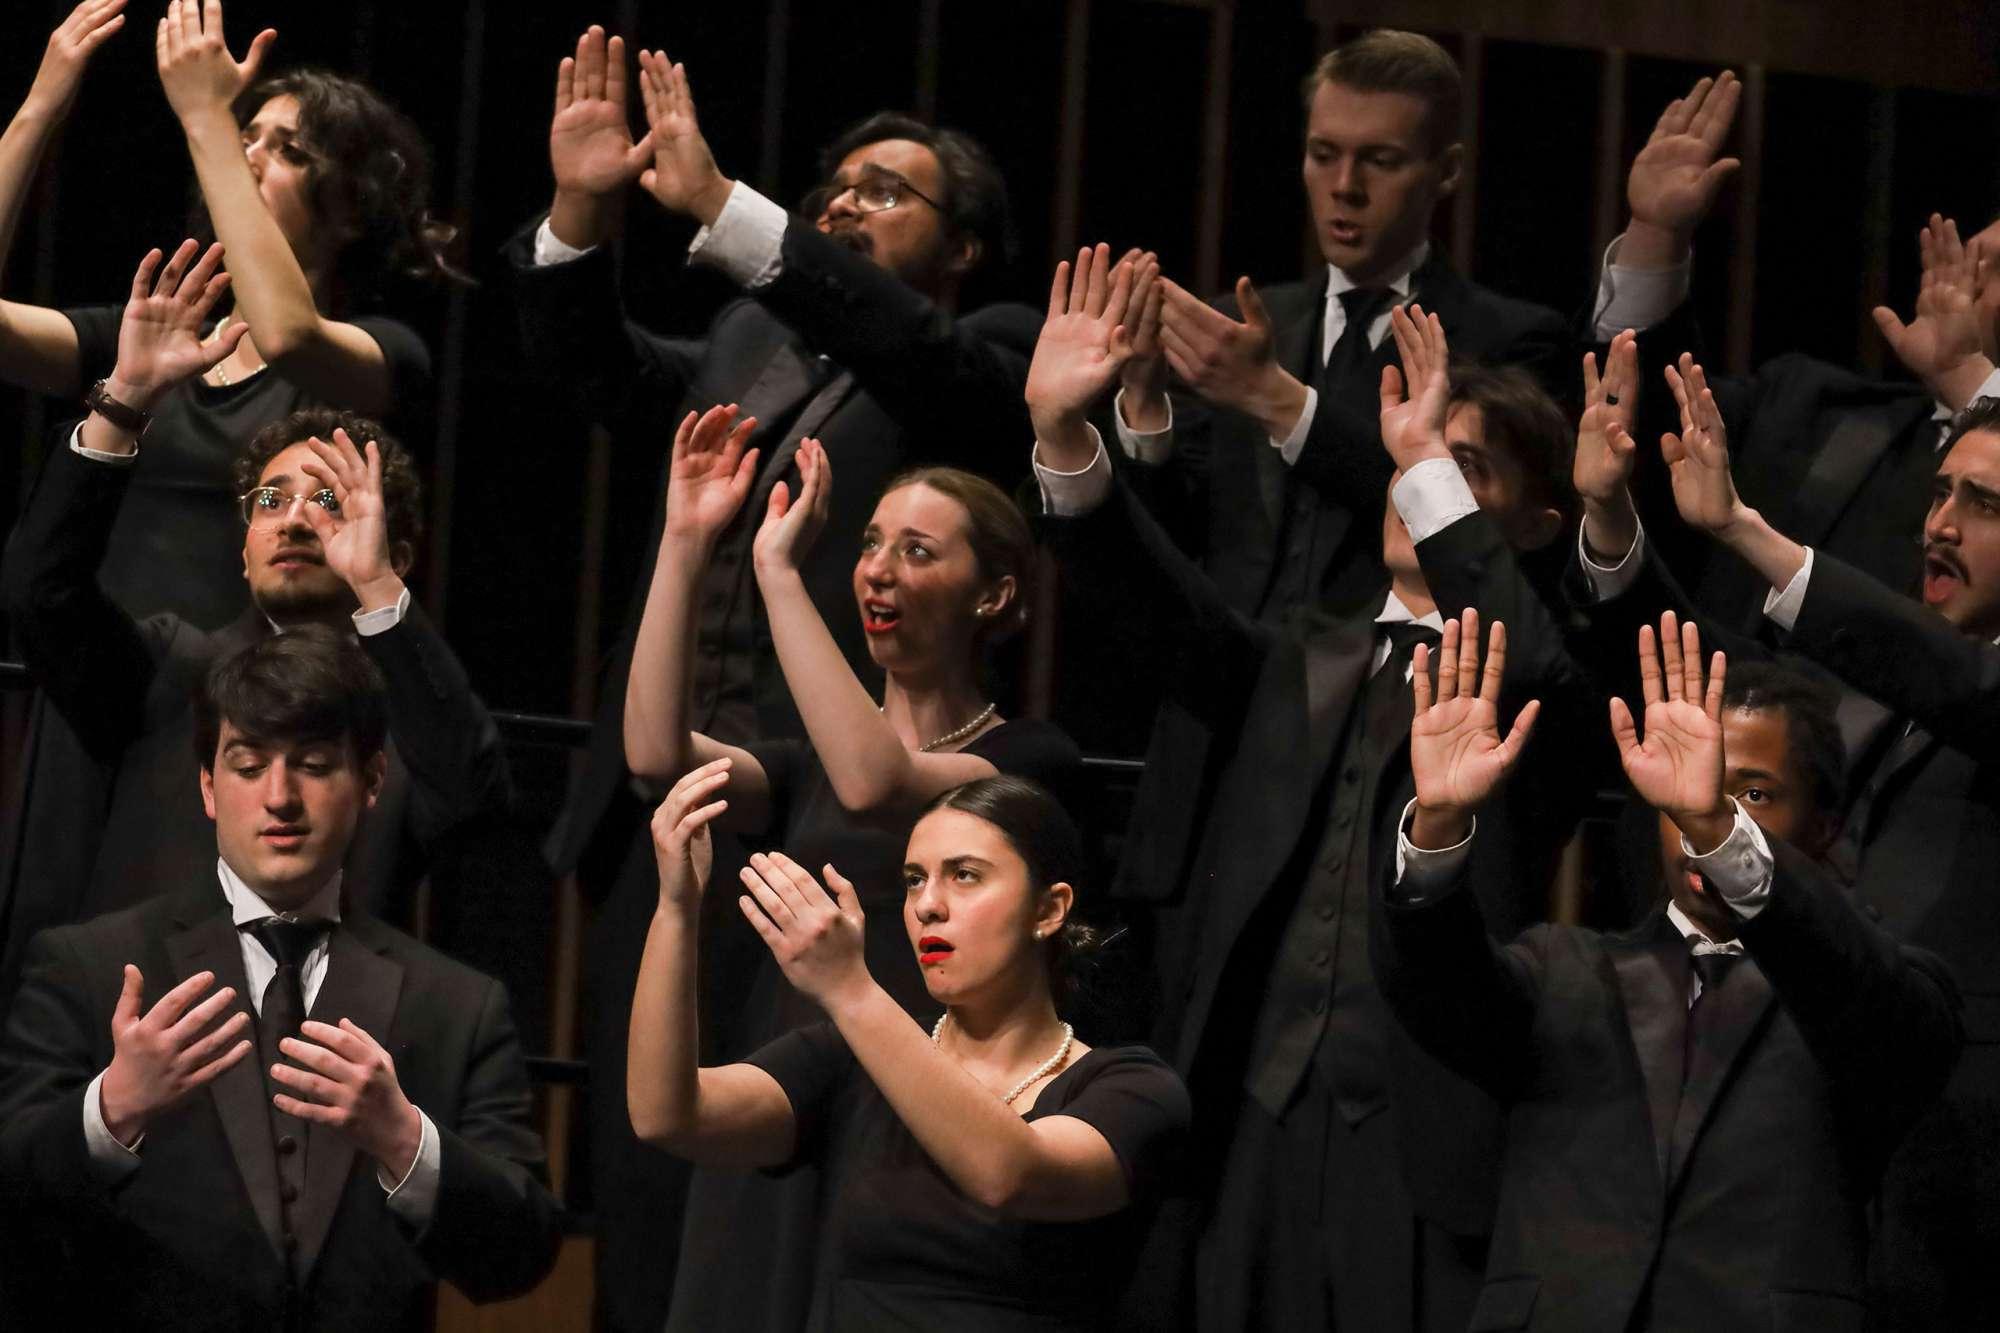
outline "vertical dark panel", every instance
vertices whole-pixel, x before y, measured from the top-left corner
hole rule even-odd
[[[918,116],[927,120],[936,120],[942,57],[942,0],[920,0],[915,76],[916,90],[912,108]]]
[[[1568,311],[1581,304],[1595,270],[1593,217],[1597,202],[1592,163],[1604,154],[1598,137],[1601,114],[1597,57],[1586,51],[1490,39],[1482,43],[1483,97],[1477,156],[1477,198],[1460,197],[1454,202],[1453,231],[1467,214],[1477,218],[1478,228],[1468,272],[1478,281],[1505,293]]]
[[[1868,312],[1890,300],[1889,278],[1893,203],[1891,195],[1898,131],[1897,98],[1893,91],[1881,87],[1870,91],[1866,112],[1867,133],[1863,181],[1864,212],[1858,220],[1862,251],[1855,332],[1858,364],[1872,371],[1882,370],[1886,351]]]
[[[1082,179],[1087,108],[1086,77],[1092,14],[1091,0],[1069,0],[1065,10],[1060,136],[1056,157],[1056,183],[1052,217],[1052,249],[1057,258],[1077,249],[1079,244],[1082,207]]]
[[[1753,63],[1744,70],[1742,99],[1739,107],[1736,145],[1743,165],[1737,174],[1733,248],[1730,258],[1729,324],[1724,363],[1732,374],[1742,375],[1750,371],[1757,306],[1757,265],[1759,245],[1759,210],[1764,174],[1767,83],[1764,67]]]
[[[790,0],[770,0],[765,28],[765,58],[763,84],[762,132],[758,162],[759,179],[767,189],[776,187],[781,178],[784,155],[783,114],[787,80],[790,31]]]
[[[1594,173],[1595,197],[1592,245],[1593,266],[1622,227],[1624,217],[1626,164],[1622,152],[1625,134],[1626,90],[1626,56],[1622,49],[1604,52],[1600,72],[1597,129],[1597,154]]]
[[[1459,134],[1465,150],[1464,166],[1451,216],[1452,233],[1450,246],[1453,263],[1462,274],[1474,270],[1474,251],[1478,220],[1482,123],[1482,111],[1486,101],[1484,71],[1485,40],[1476,33],[1465,33],[1462,38],[1458,57],[1463,77],[1463,90]]]
[[[1200,170],[1197,199],[1198,214],[1193,272],[1197,290],[1214,291],[1226,285],[1220,273],[1224,206],[1227,184],[1227,149],[1230,137],[1231,80],[1235,10],[1232,2],[1216,3],[1211,13],[1203,111]]]

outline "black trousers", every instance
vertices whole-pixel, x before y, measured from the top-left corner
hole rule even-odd
[[[1461,1333],[1467,1327],[1484,1269],[1484,1241],[1457,1237],[1415,1215],[1404,1179],[1393,1108],[1383,1107],[1352,1125],[1337,1110],[1324,1059],[1316,1058],[1303,1088],[1279,1118],[1243,1094],[1196,1244],[1196,1326],[1200,1333],[1246,1330]]]

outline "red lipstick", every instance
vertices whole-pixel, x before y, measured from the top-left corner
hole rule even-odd
[[[949,942],[940,937],[924,936],[918,942],[919,963],[923,966],[931,966],[940,963],[950,956],[955,949]]]

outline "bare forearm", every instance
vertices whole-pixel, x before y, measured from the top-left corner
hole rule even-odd
[[[702,545],[678,542],[671,535],[662,541],[635,645],[627,683],[623,723],[627,766],[635,773],[663,780],[675,779],[690,766],[692,662],[699,626],[697,598],[700,579],[708,564],[708,551]]]
[[[849,810],[869,810],[883,805],[907,786],[911,755],[849,666],[795,568],[757,573],[779,664],[816,754],[821,757],[838,800]]]
[[[239,141],[239,129],[225,107],[203,111],[184,124],[190,155],[217,237],[226,247],[233,299],[262,355],[273,362],[281,360],[319,333],[320,317],[308,279],[278,224],[263,203]]]
[[[24,104],[0,136],[0,262],[10,252],[39,161],[59,122],[58,117],[35,106]]]
[[[1618,249],[1617,260],[1620,267],[1644,270],[1661,270],[1673,268],[1687,261],[1691,253],[1691,238],[1684,233],[1634,218],[1629,223]]]
[[[652,916],[634,994],[629,1028],[627,1089],[628,1111],[635,1132],[642,1140],[663,1145],[696,1131],[699,1105],[698,1028],[696,981],[696,911],[661,904]]]
[[[1746,561],[1772,588],[1782,590],[1790,583],[1804,563],[1806,554],[1803,546],[1775,530],[1757,510],[1739,505],[1736,513],[1714,536]]]

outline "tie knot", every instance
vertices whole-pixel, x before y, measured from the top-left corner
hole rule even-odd
[[[1395,294],[1391,289],[1383,287],[1355,287],[1339,294],[1338,299],[1351,328],[1359,321],[1371,321],[1389,306]]]
[[[243,929],[259,942],[280,967],[299,967],[329,931],[330,923],[324,920],[290,922],[273,916],[246,925]]]
[[[1700,977],[1705,991],[1716,985],[1730,964],[1738,958],[1738,954],[1711,945],[1703,949],[1704,941],[1697,941],[1691,955],[1692,970]]]
[[[1415,621],[1390,621],[1381,623],[1380,629],[1391,643],[1393,659],[1406,662],[1411,659],[1418,644],[1427,644],[1435,651],[1441,640],[1440,634],[1434,629]]]

